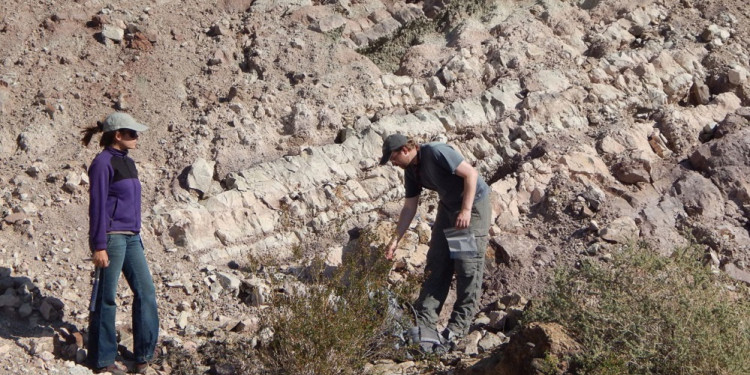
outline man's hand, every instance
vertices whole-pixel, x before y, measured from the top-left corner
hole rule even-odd
[[[389,243],[386,248],[385,256],[387,260],[392,260],[394,256],[395,251],[398,245],[398,241],[394,237]]]
[[[396,249],[400,240],[407,230],[416,213],[419,202],[417,195],[416,197],[405,198],[404,204],[400,213],[397,225],[392,234],[391,239],[386,248],[385,256],[387,260],[392,260]]]
[[[106,251],[106,249],[100,249],[93,252],[92,259],[94,266],[100,268],[104,268],[108,267],[110,262],[109,263],[108,255]]]
[[[455,227],[459,229],[463,229],[468,227],[470,223],[471,217],[471,210],[469,209],[461,209],[461,210],[458,215],[456,220]]]

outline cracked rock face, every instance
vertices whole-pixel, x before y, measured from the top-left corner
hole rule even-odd
[[[332,267],[345,252],[352,233],[370,229],[386,232],[398,214],[403,193],[401,170],[377,165],[383,136],[397,131],[422,141],[450,142],[491,183],[493,215],[483,306],[513,291],[530,298],[542,291],[554,269],[588,256],[601,257],[632,241],[644,241],[666,256],[692,238],[713,251],[717,267],[738,280],[746,280],[750,255],[747,217],[750,212],[750,102],[748,14],[743,0],[712,0],[693,4],[677,1],[495,1],[491,7],[480,1],[222,1],[211,4],[199,1],[65,2],[48,6],[22,0],[10,0],[0,6],[0,120],[0,204],[0,277],[2,304],[21,333],[31,337],[35,323],[58,320],[85,328],[89,265],[87,243],[87,167],[98,151],[96,138],[88,148],[80,147],[80,131],[117,109],[129,112],[150,127],[130,155],[136,160],[143,189],[143,239],[165,310],[173,313],[164,325],[166,334],[188,336],[210,328],[213,317],[238,317],[232,328],[253,317],[269,297],[262,277],[228,263],[288,263],[300,248],[325,249]],[[393,280],[421,271],[437,204],[436,195],[424,193],[410,239],[397,255],[399,264]],[[33,357],[34,367],[63,369],[63,358],[32,354],[0,339],[0,352]],[[15,278],[28,278],[47,304],[27,301]],[[476,337],[476,349],[493,345],[495,337]],[[18,369],[17,363],[0,358],[2,368]],[[80,357],[79,347],[67,347],[68,358]]]

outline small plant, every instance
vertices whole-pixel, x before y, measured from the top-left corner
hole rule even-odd
[[[328,37],[334,42],[337,42],[341,39],[345,25],[341,25],[343,26],[338,27],[327,32],[324,34]]]
[[[560,364],[560,360],[555,356],[548,355],[543,358],[538,359],[536,368],[539,374],[548,375],[554,375],[558,374],[558,368]]]
[[[672,257],[665,258],[641,246],[625,249],[615,256],[611,265],[584,261],[579,268],[561,271],[556,276],[553,288],[540,303],[534,305],[525,315],[524,321],[553,321],[565,326],[576,340],[584,346],[583,352],[571,358],[573,368],[578,368],[578,373],[599,374],[750,374],[750,362],[746,359],[750,350],[750,306],[748,289],[743,286],[727,288],[728,280],[713,274],[701,264],[701,251],[695,246],[676,251]]]
[[[423,43],[425,36],[432,34],[445,36],[451,28],[457,26],[461,20],[470,17],[481,18],[487,16],[496,6],[493,1],[483,0],[472,0],[470,1],[453,1],[431,18],[423,17],[413,20],[404,25],[392,35],[385,36],[372,42],[368,46],[358,49],[357,52],[366,56],[376,64],[382,71],[394,72],[398,69],[401,59],[407,50],[412,46]]]

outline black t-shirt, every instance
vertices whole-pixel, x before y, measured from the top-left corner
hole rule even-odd
[[[404,173],[406,197],[409,198],[418,196],[424,188],[436,191],[442,203],[450,210],[458,211],[461,207],[463,197],[464,179],[455,174],[455,170],[464,159],[461,155],[450,146],[444,143],[432,142],[420,146],[418,153],[418,164],[407,168]],[[489,188],[481,176],[478,176],[474,202],[478,201],[488,194]]]

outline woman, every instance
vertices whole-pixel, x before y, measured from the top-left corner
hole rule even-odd
[[[93,262],[100,276],[89,324],[88,361],[96,373],[109,372],[115,374],[125,374],[125,370],[116,364],[117,344],[115,324],[116,306],[115,301],[119,276],[121,271],[133,292],[132,319],[136,372],[145,373],[154,355],[158,337],[159,325],[154,284],[144,255],[143,246],[139,233],[141,225],[141,187],[134,162],[128,155],[128,151],[136,148],[138,133],[149,129],[125,113],[115,112],[107,117],[105,121],[83,131],[82,144],[87,147],[94,133],[103,132],[100,143],[104,150],[95,157],[88,171],[90,181],[89,232],[89,241]]]

